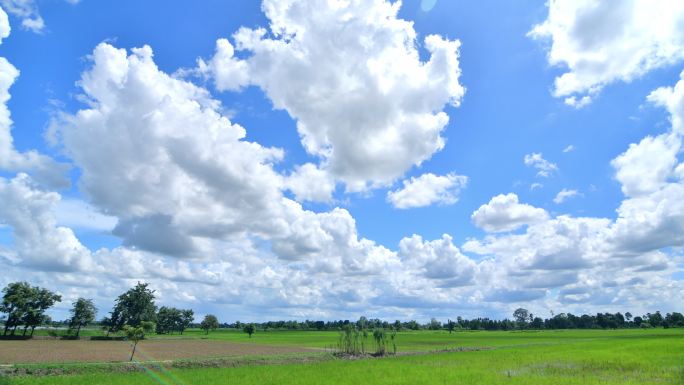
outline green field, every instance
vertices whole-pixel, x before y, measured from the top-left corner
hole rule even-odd
[[[84,373],[75,375],[11,377],[4,380],[7,384],[181,384],[185,385],[224,384],[500,384],[684,384],[684,329],[651,329],[647,330],[597,330],[498,332],[405,332],[398,335],[399,352],[406,354],[394,357],[350,360],[328,357],[308,363],[287,363],[218,368],[158,369],[132,373],[108,372],[100,368],[89,370],[84,364]],[[337,336],[336,332],[299,332],[279,331],[259,332],[250,339],[244,334],[232,331],[218,331],[210,334],[208,338],[255,344],[284,345],[323,348],[335,343]],[[200,331],[189,331],[182,338],[207,338]],[[456,347],[479,348],[455,352],[435,352]],[[175,335],[158,338],[179,338]]]

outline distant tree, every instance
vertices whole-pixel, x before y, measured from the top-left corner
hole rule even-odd
[[[523,326],[524,327],[530,314],[528,310],[523,308],[517,308],[513,313],[513,317],[522,329]]]
[[[428,326],[429,330],[440,330],[442,329],[442,325],[441,322],[434,318],[431,318],[430,322]]]
[[[206,314],[204,318],[200,325],[201,329],[205,330],[205,334],[208,334],[209,330],[214,330],[218,328],[219,327],[219,323],[216,316],[210,314]]]
[[[137,285],[119,296],[113,309],[110,316],[111,325],[109,331],[116,332],[122,329],[125,324],[134,327],[140,326],[142,322],[154,322],[156,319],[156,311],[154,290],[148,289],[148,284],[138,282]]]
[[[367,328],[368,326],[368,320],[365,316],[361,316],[357,322],[356,321],[356,325],[359,330],[363,330]]]
[[[132,361],[135,353],[138,342],[144,338],[146,332],[151,332],[155,327],[154,323],[149,321],[141,321],[140,326],[123,325],[122,329],[128,339],[133,342],[133,346],[132,353],[130,357],[129,361]]]
[[[453,321],[450,319],[448,319],[448,321],[446,325],[448,330],[450,334],[453,332],[456,327],[457,323]]]
[[[657,311],[653,314],[649,313],[647,314],[648,318],[648,321],[651,326],[656,327],[661,326],[662,322],[663,322],[663,318],[660,312],[661,311]]]
[[[399,331],[402,329],[402,324],[400,320],[395,320],[395,323],[394,321],[393,326],[394,330]]]
[[[69,326],[71,330],[76,330],[76,338],[79,337],[81,328],[92,322],[95,318],[97,310],[91,299],[79,298],[73,303],[73,307],[70,311],[71,315],[69,322]]]
[[[256,329],[254,324],[252,323],[250,323],[246,325],[245,326],[243,330],[243,331],[248,334],[250,338],[254,334]]]
[[[181,336],[186,328],[187,329],[193,321],[194,319],[194,311],[190,309],[185,309],[187,310],[181,310],[179,321],[177,325],[178,331],[180,332]]]
[[[626,312],[625,315],[625,319],[628,321],[626,322],[630,322],[632,318],[632,314],[630,312]]]

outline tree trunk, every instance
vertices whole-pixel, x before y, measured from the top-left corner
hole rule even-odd
[[[137,340],[134,344],[134,345],[131,356],[129,361],[132,361],[135,353],[138,341]]]
[[[81,325],[79,322],[77,330],[76,336],[77,340],[79,337]]]
[[[25,336],[28,328],[28,325],[25,325],[24,327],[22,336]]]
[[[36,327],[36,326],[32,326],[32,327],[30,335],[32,338]]]
[[[9,321],[10,323],[9,319],[7,320],[6,321],[4,327],[4,331],[3,336],[6,336],[9,329],[9,324],[10,326]]]

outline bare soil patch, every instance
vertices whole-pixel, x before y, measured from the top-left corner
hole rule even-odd
[[[57,363],[86,362],[113,362],[128,361],[132,347],[128,342],[122,341],[54,340],[29,340],[27,341],[0,341],[0,364]],[[146,340],[139,343],[136,352],[136,359],[142,361],[156,361],[262,355],[276,355],[290,353],[309,352],[316,351],[312,349],[282,346],[274,346],[227,342],[214,340]]]

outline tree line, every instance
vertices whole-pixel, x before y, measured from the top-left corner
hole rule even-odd
[[[163,306],[158,308],[155,303],[155,291],[150,289],[147,283],[138,282],[135,286],[118,296],[111,312],[99,322],[95,322],[97,311],[92,299],[78,298],[72,305],[69,319],[62,322],[77,339],[83,326],[98,324],[106,334],[122,332],[127,335],[137,335],[144,339],[144,333],[153,331],[159,334],[183,333],[188,327],[199,327],[207,333],[220,327],[242,330],[250,336],[257,330],[348,330],[351,326],[358,330],[447,330],[451,332],[458,330],[582,329],[613,328],[684,327],[684,315],[674,312],[663,315],[658,311],[635,317],[630,313],[605,313],[574,315],[570,313],[552,314],[551,318],[541,318],[522,308],[515,309],[512,319],[498,320],[480,317],[472,319],[458,317],[443,323],[434,318],[422,324],[414,320],[389,322],[375,318],[360,317],[357,321],[344,320],[322,321],[307,320],[303,321],[287,320],[256,323],[220,323],[215,315],[207,314],[200,323],[194,323],[194,310]],[[22,336],[32,336],[36,327],[55,324],[45,312],[56,303],[61,302],[61,296],[47,289],[31,285],[26,282],[13,282],[4,287],[0,312],[5,314],[0,320],[4,325],[3,336],[15,336],[18,329]]]

